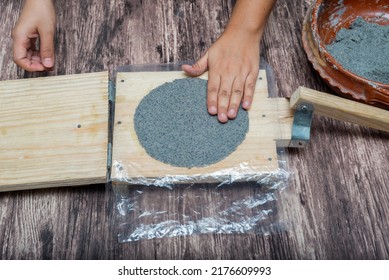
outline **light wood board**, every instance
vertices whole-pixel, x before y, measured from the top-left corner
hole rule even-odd
[[[175,167],[156,160],[149,156],[139,142],[135,132],[133,119],[136,108],[144,96],[163,83],[186,77],[182,72],[122,72],[117,74],[114,135],[113,144],[113,155],[112,159],[113,165],[111,178],[114,182],[129,181],[133,178],[159,178],[167,176],[188,176],[199,177],[213,182],[216,174],[222,180],[232,174],[251,176],[255,173],[262,174],[276,171],[279,167],[276,148],[277,144],[275,140],[279,140],[278,144],[287,146],[290,140],[293,117],[293,112],[290,108],[288,100],[281,98],[268,98],[266,75],[265,71],[260,71],[253,103],[249,112],[249,131],[243,143],[231,154],[220,162],[201,168],[190,168]],[[206,74],[200,77],[206,79]]]
[[[0,82],[0,191],[60,186],[100,183],[106,182],[108,129],[108,72],[28,79]]]

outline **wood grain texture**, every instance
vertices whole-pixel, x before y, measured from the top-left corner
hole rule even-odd
[[[139,142],[134,126],[134,117],[136,109],[143,98],[153,89],[167,82],[171,82],[177,79],[185,78],[184,72],[123,72],[117,74],[114,133],[113,142],[113,161],[112,180],[117,181],[139,180],[139,178],[162,178],[175,175],[184,176],[186,184],[191,181],[208,183],[225,181],[233,174],[238,178],[250,178],[254,181],[275,171],[279,168],[277,158],[276,139],[283,143],[289,142],[291,138],[291,130],[293,119],[293,115],[288,102],[283,102],[278,98],[270,99],[268,95],[266,75],[265,71],[260,72],[256,86],[254,99],[249,111],[249,130],[244,140],[235,151],[226,158],[210,166],[189,168],[175,167],[156,160],[149,156]],[[200,78],[207,79],[207,75],[205,74]],[[282,126],[280,120],[284,121]]]
[[[148,240],[123,244],[117,242],[116,216],[113,206],[115,198],[111,190],[101,185],[82,187],[0,193],[0,258],[5,259],[389,259],[389,156],[389,134],[319,116],[314,116],[310,144],[302,150],[288,150],[288,168],[291,174],[288,188],[282,192],[277,201],[277,216],[284,226],[268,236],[251,234],[233,235],[204,235]],[[18,69],[12,62],[10,34],[21,5],[21,0],[2,0],[0,4],[0,80],[8,80],[36,76],[110,71],[123,64],[171,62],[196,59],[215,41],[222,31],[231,13],[233,1],[226,0],[204,1],[143,0],[83,1],[56,1],[58,17],[56,41],[56,67],[53,73],[33,75]],[[315,72],[305,56],[301,40],[301,26],[310,1],[302,0],[278,1],[270,17],[261,46],[261,53],[272,67],[275,86],[271,90],[281,96],[290,96],[300,85],[326,92],[332,92]],[[144,200],[157,204],[159,200],[151,196]],[[190,207],[190,201],[182,201],[182,206]]]
[[[102,183],[106,182],[108,131],[108,72],[97,73],[7,81],[0,82],[0,103],[4,106],[0,113],[1,136],[0,141],[0,191],[23,189],[80,185]]]
[[[296,109],[299,104],[306,103],[311,103],[314,107],[314,112],[319,114],[325,116],[339,120],[348,122],[384,131],[389,132],[389,111],[364,104],[351,100],[317,91],[308,88],[299,87],[293,94],[290,101],[292,108]]]

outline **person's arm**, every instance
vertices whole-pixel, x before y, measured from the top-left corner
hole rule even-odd
[[[51,69],[54,65],[54,36],[56,24],[56,15],[53,0],[25,0],[24,6],[20,16],[12,32],[13,44],[13,58],[15,63],[22,68],[28,71],[42,71]],[[39,50],[36,49],[36,42],[39,37]]]
[[[182,69],[190,76],[198,76],[208,70],[208,85],[207,102],[208,112],[213,115],[217,114],[220,122],[225,122],[236,117],[241,102],[244,109],[248,109],[250,107],[254,92],[259,69],[260,43],[267,19],[276,0],[238,0],[228,24],[222,35],[194,65],[183,65]]]

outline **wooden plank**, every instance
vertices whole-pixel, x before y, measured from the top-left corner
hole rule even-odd
[[[0,82],[0,103],[2,107],[0,114],[0,191],[71,185],[81,185],[97,183],[103,183],[106,177],[108,126],[108,72],[7,81]]]
[[[282,99],[269,99],[265,71],[261,71],[257,83],[255,97],[249,113],[249,131],[244,141],[231,155],[219,162],[209,166],[197,168],[190,168],[175,167],[156,160],[150,157],[139,143],[134,127],[133,118],[137,107],[142,98],[155,88],[163,83],[186,77],[182,72],[142,72],[118,73],[117,78],[114,133],[113,150],[113,162],[112,181],[121,181],[127,178],[137,178],[141,177],[152,178],[159,178],[168,175],[181,175],[194,177],[201,177],[200,181],[216,181],[212,176],[205,175],[218,172],[220,179],[234,173],[238,175],[246,174],[261,174],[275,171],[279,168],[278,164],[275,139],[289,139],[283,143],[290,141],[290,131],[292,120],[292,112],[287,101]],[[237,168],[242,164],[247,164],[248,170]],[[207,79],[206,73],[200,78]],[[281,117],[278,111],[282,112]]]
[[[333,95],[307,88],[303,87],[299,87],[292,96],[290,101],[292,108],[296,108],[300,103],[304,102],[311,103],[314,107],[314,112],[321,115],[344,121],[353,123],[380,130],[389,132],[389,111],[364,104],[358,102]]]

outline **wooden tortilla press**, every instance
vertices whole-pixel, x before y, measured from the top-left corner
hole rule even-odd
[[[290,101],[284,98],[268,98],[266,72],[261,70],[255,96],[250,112],[250,127],[246,139],[238,149],[227,158],[216,164],[202,168],[177,168],[158,162],[147,155],[138,142],[132,126],[132,113],[143,96],[157,86],[175,79],[185,77],[182,72],[117,72],[116,83],[109,81],[107,72],[27,79],[0,82],[0,103],[3,108],[0,112],[0,191],[66,186],[87,185],[111,181],[119,184],[125,182],[127,178],[139,176],[150,177],[205,174],[226,171],[224,175],[228,177],[230,169],[244,162],[249,162],[251,172],[273,172],[279,168],[277,158],[277,146],[288,147],[305,147],[310,138],[310,128],[313,112],[338,119],[389,132],[389,111],[301,87],[292,96]],[[122,170],[118,171],[114,164],[121,165]]]

